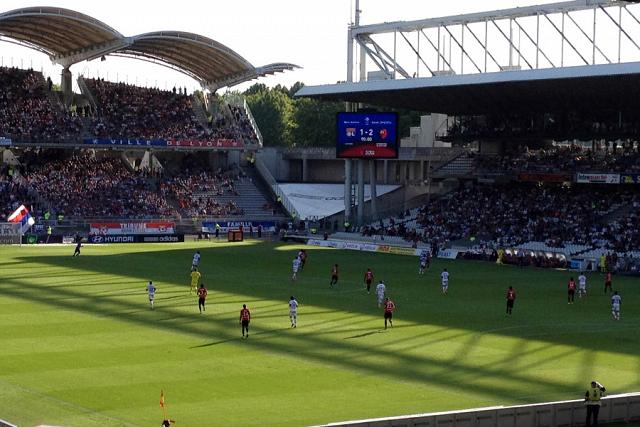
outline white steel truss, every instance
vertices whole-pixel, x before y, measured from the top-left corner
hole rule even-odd
[[[423,77],[452,74],[460,75],[465,74],[563,67],[567,66],[621,63],[640,60],[640,5],[638,1],[604,0],[580,0],[437,18],[366,25],[360,25],[359,0],[356,0],[355,23],[349,27],[347,69],[347,82],[367,80],[367,71],[379,71],[387,79]],[[355,57],[358,48],[360,57]]]

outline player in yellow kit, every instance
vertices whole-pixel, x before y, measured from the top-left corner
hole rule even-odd
[[[200,281],[201,275],[197,268],[194,267],[191,272],[190,274],[191,278],[190,292],[193,292],[197,290],[199,281]]]

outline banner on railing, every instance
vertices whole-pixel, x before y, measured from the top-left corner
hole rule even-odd
[[[307,245],[314,246],[340,249],[355,250],[369,252],[389,253],[392,254],[414,256],[418,256],[424,250],[407,247],[384,245],[362,242],[335,240],[309,239]]]
[[[233,139],[218,139],[214,141],[204,140],[167,140],[167,146],[172,147],[200,148],[244,148],[244,143]]]
[[[11,146],[12,144],[12,140],[9,138],[4,137],[0,137],[0,146]]]
[[[623,184],[640,184],[640,174],[622,174],[621,177],[620,182]]]
[[[125,234],[121,235],[93,235],[88,237],[88,243],[98,244],[119,243],[171,243],[184,242],[184,234],[164,235],[155,234],[151,235]]]
[[[230,230],[237,230],[242,228],[245,233],[249,233],[252,228],[254,232],[257,232],[259,226],[261,226],[263,232],[275,232],[276,225],[275,221],[217,221],[219,222],[211,221],[202,222],[202,233],[215,233],[217,224],[220,233],[225,233]]]
[[[530,172],[518,174],[518,180],[525,182],[539,182],[558,183],[567,182],[571,181],[571,175],[567,174],[555,173],[546,173]]]
[[[167,235],[175,233],[175,223],[164,221],[156,221],[152,222],[124,222],[102,223],[90,223],[90,233],[96,235],[105,235],[146,234],[160,234]]]
[[[244,142],[233,139],[200,140],[180,140],[174,139],[170,140],[160,139],[119,139],[97,138],[85,138],[82,143],[86,145],[103,146],[119,146],[142,147],[173,147],[197,149],[237,148],[244,148]]]
[[[620,174],[605,174],[591,173],[576,173],[576,182],[579,183],[602,184],[620,184]]]

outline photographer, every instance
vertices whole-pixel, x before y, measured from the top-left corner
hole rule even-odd
[[[586,423],[587,426],[591,426],[591,420],[593,417],[593,426],[598,426],[598,417],[601,404],[601,398],[603,397],[606,390],[604,386],[595,380],[591,382],[590,387],[585,394],[585,404],[587,408]]]

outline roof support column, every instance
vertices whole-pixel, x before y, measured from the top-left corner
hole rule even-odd
[[[68,107],[71,105],[73,97],[72,84],[72,74],[68,66],[62,70],[61,77],[61,86],[63,94],[64,102],[65,106]]]

